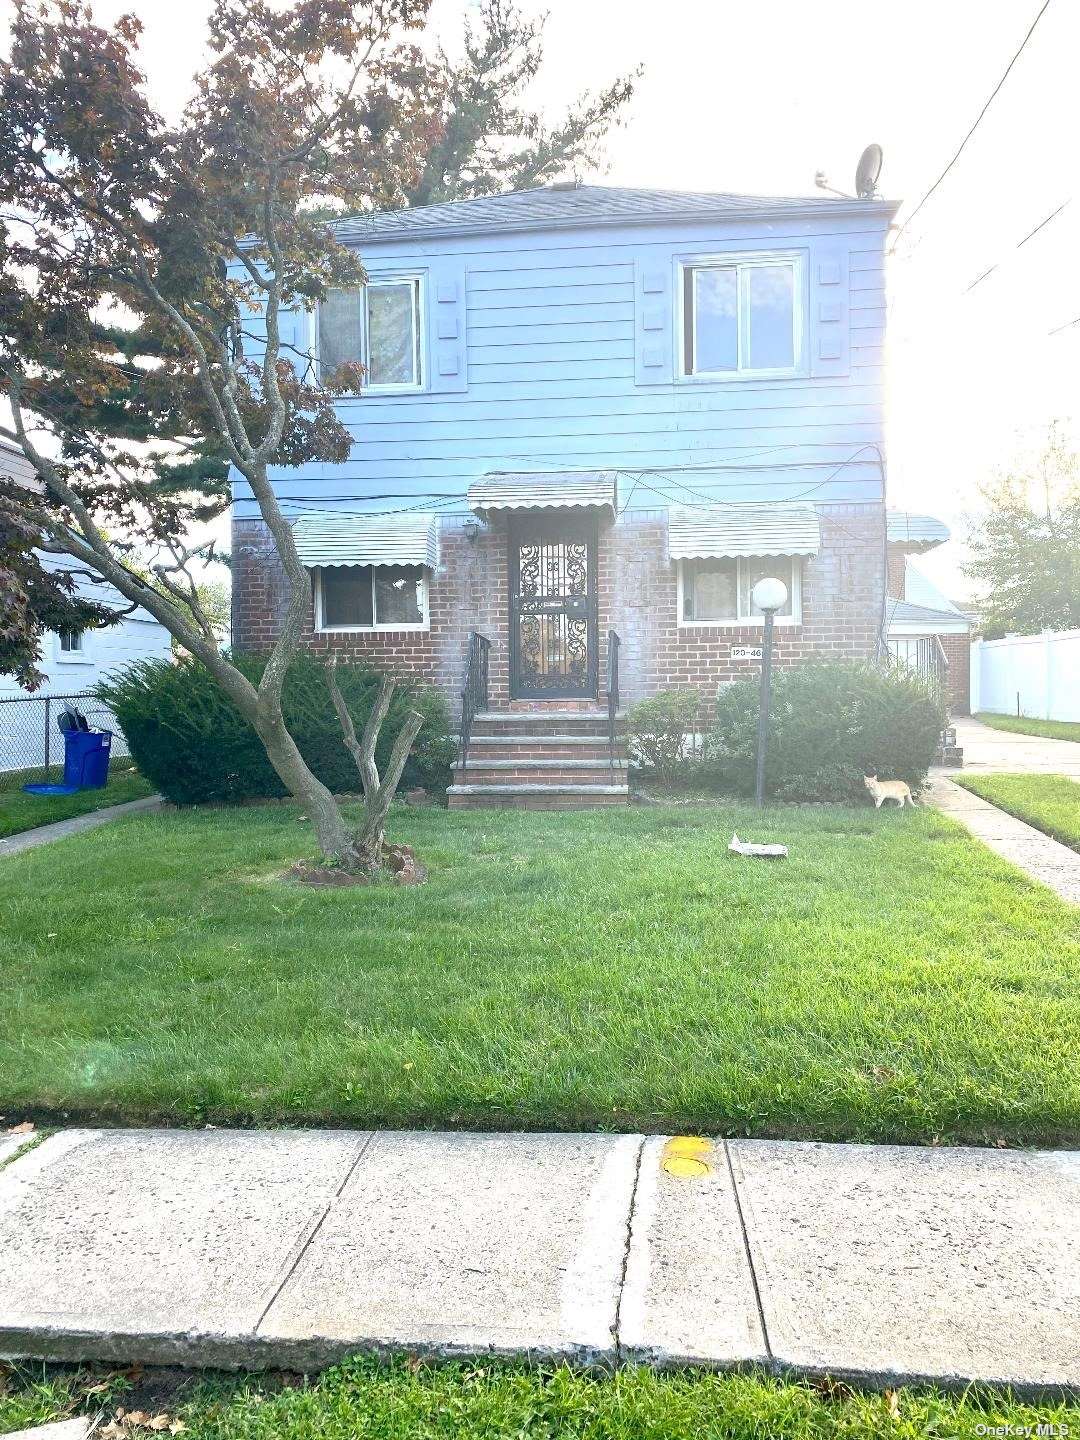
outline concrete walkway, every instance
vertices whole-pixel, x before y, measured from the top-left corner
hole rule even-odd
[[[940,772],[931,775],[925,793],[925,801],[958,821],[987,846],[1070,903],[1080,904],[1080,854],[955,783]]]
[[[896,1383],[905,1380],[1006,1382],[1028,1390],[1080,1386],[1080,1153],[882,1147],[757,1141],[667,1141],[663,1137],[322,1131],[70,1131],[55,1134],[0,1171],[0,1356],[310,1369],[360,1349],[569,1357],[575,1361],[743,1364]]]
[[[0,840],[0,857],[16,854],[102,825],[128,814],[159,808],[163,803],[161,796],[150,796],[138,800],[104,808],[75,817],[21,832]]]
[[[974,719],[959,717],[953,722],[957,733],[957,742],[964,752],[964,770],[979,773],[1003,772],[1008,773],[1051,773],[1067,775],[1080,779],[1080,742],[1029,736],[994,729]]]

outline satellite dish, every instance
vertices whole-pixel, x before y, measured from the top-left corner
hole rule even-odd
[[[879,144],[870,144],[863,152],[857,165],[855,184],[856,192],[859,198],[864,199],[874,198],[883,162],[883,152]]]

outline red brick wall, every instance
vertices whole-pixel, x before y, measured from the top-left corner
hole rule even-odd
[[[902,600],[906,598],[905,590],[906,578],[906,555],[901,551],[890,548],[888,555],[888,595],[893,598]]]
[[[949,711],[953,714],[970,714],[970,633],[939,635],[949,665],[947,689]]]
[[[663,512],[636,512],[601,522],[597,557],[601,694],[604,690],[607,630],[614,627],[621,639],[620,676],[623,699],[632,700],[664,688],[698,687],[711,697],[719,684],[756,673],[756,662],[731,660],[731,646],[760,643],[761,627],[679,627],[677,620],[677,573],[667,556],[666,517]],[[314,653],[362,659],[397,674],[424,679],[445,689],[454,706],[460,693],[469,631],[476,629],[490,637],[490,694],[493,705],[505,705],[509,700],[507,531],[505,521],[479,526],[471,539],[458,516],[442,523],[439,567],[429,583],[430,630],[316,635],[310,616],[305,642]],[[789,666],[813,654],[853,657],[874,654],[883,606],[883,511],[878,505],[820,507],[822,552],[804,562],[801,625],[776,628],[776,664]],[[286,598],[286,578],[261,521],[236,520],[233,527],[234,645],[239,650],[263,650],[272,642]]]

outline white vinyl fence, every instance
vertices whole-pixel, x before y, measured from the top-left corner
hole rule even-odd
[[[1080,629],[1027,636],[1013,636],[991,641],[973,640],[971,647],[971,710],[982,711],[1044,719],[1080,721]]]

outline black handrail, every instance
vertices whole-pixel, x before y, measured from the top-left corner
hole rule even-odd
[[[470,633],[462,698],[460,749],[462,770],[466,767],[468,750],[473,722],[476,715],[487,708],[490,640],[476,631]]]
[[[619,655],[621,644],[618,634],[613,630],[609,630],[607,641],[607,686],[608,720],[609,764],[613,772],[615,767],[616,723],[619,706]]]

